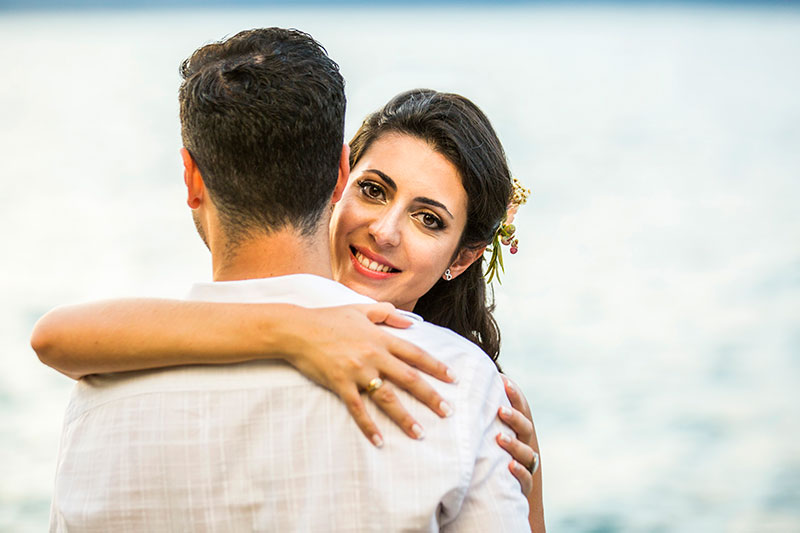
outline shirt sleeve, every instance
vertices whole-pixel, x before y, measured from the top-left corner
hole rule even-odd
[[[495,438],[498,433],[512,431],[497,418],[497,410],[501,405],[510,406],[500,377],[492,365],[485,365],[477,372],[469,391],[472,407],[480,414],[472,419],[471,439],[476,449],[474,466],[466,494],[457,516],[441,529],[446,532],[530,532],[528,520],[528,504],[518,482],[508,469],[511,456],[497,444]]]

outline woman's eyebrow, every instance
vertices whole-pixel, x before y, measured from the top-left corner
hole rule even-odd
[[[391,178],[383,172],[379,170],[375,169],[367,169],[364,171],[376,174],[383,179],[386,183],[393,191],[397,191],[397,186],[393,179]]]
[[[435,200],[425,197],[416,197],[415,200],[417,202],[440,208],[446,212],[453,220],[454,216],[450,212],[445,205]]]

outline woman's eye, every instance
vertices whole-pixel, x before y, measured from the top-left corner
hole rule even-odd
[[[417,215],[417,219],[427,228],[432,229],[442,229],[444,225],[440,218],[430,213],[426,212],[422,212]]]
[[[380,186],[373,182],[364,181],[359,183],[362,193],[371,199],[375,200],[379,200],[383,199],[383,190]]]

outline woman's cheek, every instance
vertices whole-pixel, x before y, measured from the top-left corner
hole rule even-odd
[[[446,267],[441,260],[436,261],[437,258],[447,257],[447,250],[440,246],[428,246],[427,249],[420,249],[417,254],[423,261],[419,266],[418,272],[420,273],[417,284],[420,288],[420,297],[433,287],[443,273]]]

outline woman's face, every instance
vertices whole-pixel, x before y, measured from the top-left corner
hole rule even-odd
[[[467,197],[457,170],[445,157],[435,151],[423,140],[404,134],[388,133],[375,140],[352,169],[343,197],[336,205],[331,222],[332,258],[334,278],[354,290],[377,300],[390,302],[398,308],[411,311],[420,297],[428,291],[451,265],[466,223]]]

